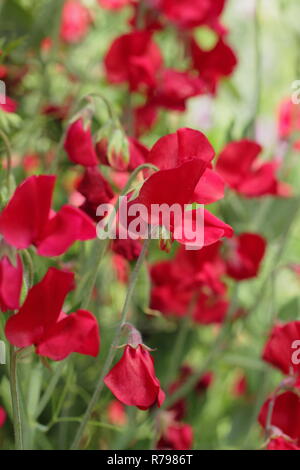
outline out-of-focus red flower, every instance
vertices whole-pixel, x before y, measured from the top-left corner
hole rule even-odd
[[[300,450],[300,447],[299,447],[293,443],[293,441],[283,437],[273,437],[269,442],[267,446],[267,450],[273,450],[277,451],[282,450]]]
[[[76,240],[88,240],[96,237],[96,230],[93,221],[79,209],[65,204],[56,214],[51,208],[51,203],[55,180],[55,175],[33,175],[24,180],[22,184],[18,186],[9,202],[0,215],[0,232],[8,244],[20,249],[24,249],[32,245],[36,246],[38,254],[45,256],[57,256],[63,254]]]
[[[0,407],[0,428],[3,427],[6,421],[7,414],[6,413],[6,412],[3,407]]]
[[[62,40],[68,43],[76,43],[82,40],[86,35],[89,29],[91,21],[91,17],[89,9],[84,6],[79,0],[67,0],[63,6],[61,22],[60,36]]]
[[[8,113],[15,113],[18,107],[18,105],[16,101],[7,96],[0,95],[0,109]]]
[[[23,161],[22,161],[24,169],[27,174],[32,174],[36,172],[39,167],[40,161],[39,155],[35,154],[28,154],[23,157]]]
[[[186,108],[186,100],[192,97],[202,94],[206,91],[206,87],[204,83],[201,79],[186,72],[182,72],[172,69],[165,69],[160,75],[157,86],[153,91],[149,98],[148,104],[149,103],[155,106],[158,106],[177,111],[184,111]]]
[[[161,0],[159,5],[162,11],[167,18],[179,26],[183,28],[193,28],[205,23],[205,21],[209,13],[211,4],[212,2],[209,0],[195,0],[192,2],[188,2],[185,0]]]
[[[145,103],[145,104],[139,107],[135,108],[134,113],[134,121],[135,135],[138,137],[142,135],[148,131],[154,126],[158,116],[157,106],[154,105],[148,102]]]
[[[162,65],[162,59],[160,51],[158,47],[152,39],[152,32],[144,31],[135,31],[118,37],[112,44],[104,60],[108,80],[112,83],[128,83],[131,90],[136,91],[142,86],[150,88],[155,87],[156,83],[157,74]]]
[[[84,128],[83,119],[81,118],[71,124],[68,129],[64,145],[64,148],[70,160],[74,163],[82,165],[87,167],[92,166],[98,165],[98,161],[93,142],[90,128]]]
[[[11,261],[7,256],[3,256],[0,261],[0,309],[4,312],[8,310],[14,310],[18,308],[19,304],[22,286],[23,278],[23,268],[20,256],[17,254],[16,261],[16,265],[13,265]]]
[[[124,284],[128,283],[129,275],[129,266],[127,260],[122,256],[117,254],[113,254],[112,258],[112,262],[114,270],[115,270],[118,281]]]
[[[108,159],[108,143],[106,139],[101,139],[96,145],[96,152],[99,159],[100,163],[104,165],[108,165],[118,171],[132,171],[140,165],[146,162],[148,157],[149,151],[146,146],[133,137],[128,137],[129,153],[129,162],[125,163],[123,156],[113,153],[110,162]]]
[[[263,359],[277,368],[287,375],[290,374],[300,374],[300,320],[282,325],[276,325],[273,329],[271,335],[266,344],[263,353]],[[298,345],[295,344],[298,340]]]
[[[62,360],[74,352],[94,356],[98,356],[100,340],[97,321],[89,311],[82,310],[66,315],[62,310],[65,297],[74,287],[74,273],[62,271],[50,267],[44,278],[30,289],[24,303],[18,312],[9,318],[6,324],[5,333],[8,340],[14,345],[21,348],[33,345],[36,347],[36,353],[54,360]]]
[[[191,449],[193,441],[193,430],[191,426],[187,424],[173,421],[175,422],[171,424],[164,430],[162,435],[156,446],[157,450],[187,450]]]
[[[214,380],[214,376],[213,372],[209,371],[208,371],[200,378],[196,385],[195,389],[198,393],[202,393],[206,391],[212,384]]]
[[[295,445],[300,446],[300,429],[299,425],[300,419],[300,397],[296,394],[290,391],[283,393],[276,397],[271,420],[272,434],[279,435],[285,435],[295,442]],[[265,428],[267,422],[267,418],[270,406],[271,397],[264,404],[260,412],[258,420],[261,426]]]
[[[102,175],[99,169],[95,166],[86,168],[84,174],[82,178],[79,182],[77,187],[77,191],[85,197],[89,204],[93,206],[95,210],[94,216],[96,216],[96,210],[99,205],[107,203],[113,199],[114,194],[109,184],[106,180]]]
[[[293,136],[292,134],[300,131],[300,114],[299,105],[293,103],[289,97],[280,104],[278,120],[278,134],[281,139],[287,139]],[[298,140],[295,144],[295,148],[300,149],[300,143]]]
[[[248,139],[242,139],[242,140],[229,143],[221,153],[217,162],[216,168],[219,174],[222,175],[225,181],[229,186],[240,194],[246,197],[258,197],[267,195],[271,195],[285,197],[291,195],[291,188],[286,184],[278,181],[276,174],[278,167],[278,163],[274,161],[263,163],[258,157],[263,148],[257,143]]]
[[[234,396],[238,397],[242,397],[246,395],[248,386],[247,379],[245,375],[243,374],[238,376],[234,383],[232,391]]]
[[[226,264],[226,271],[229,276],[238,281],[252,278],[257,276],[266,248],[266,242],[264,238],[257,234],[251,233],[244,233],[225,242],[226,250],[225,248],[224,256]]]
[[[127,418],[124,405],[117,400],[112,400],[107,407],[108,421],[114,425],[120,426],[124,426],[127,422]]]
[[[199,75],[211,93],[215,93],[219,82],[223,78],[232,75],[237,64],[237,58],[231,47],[227,44],[223,38],[220,38],[215,46],[210,50],[203,50],[193,38],[191,42],[191,54],[194,68],[199,72]]]
[[[121,359],[111,370],[106,376],[104,381],[106,385],[120,402],[129,406],[135,406],[143,410],[145,410],[156,404],[159,406],[164,402],[165,395],[160,386],[160,383],[155,374],[154,366],[154,362],[148,350],[141,343],[135,348],[128,344],[125,348]]]
[[[202,292],[199,296],[195,309],[193,316],[193,320],[197,323],[202,324],[207,324],[222,323],[225,317],[228,310],[229,305],[228,301],[224,296],[220,295],[209,294]]]
[[[142,248],[140,241],[131,239],[118,239],[118,238],[112,241],[112,248],[113,252],[118,254],[124,257],[127,261],[132,261],[138,258],[141,252]]]
[[[122,8],[125,6],[130,5],[135,3],[135,0],[97,0],[100,6],[107,9],[111,9],[113,10]]]

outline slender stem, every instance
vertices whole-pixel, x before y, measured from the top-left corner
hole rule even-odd
[[[9,140],[6,134],[0,129],[0,136],[4,143],[6,151],[7,159],[7,167],[6,180],[6,184],[8,193],[8,197],[10,194],[10,189],[11,191],[10,182],[10,178],[12,163],[12,152]]]
[[[15,347],[11,345],[10,348],[10,385],[12,405],[13,417],[13,423],[15,439],[15,444],[16,450],[21,450],[24,448],[23,444],[22,423],[21,414],[20,399],[18,382],[17,373],[17,356],[16,352]]]
[[[92,257],[98,260],[95,264],[90,276],[89,277],[89,284],[86,288],[84,298],[81,307],[84,309],[88,307],[97,278],[101,263],[104,255],[108,246],[108,240],[103,240],[99,247],[99,242],[97,239],[96,250],[96,255],[94,252]],[[145,163],[136,168],[132,173],[126,185],[122,191],[119,197],[112,213],[107,224],[110,228],[120,205],[121,197],[127,194],[130,190],[135,179],[140,172],[145,169],[152,169],[156,171],[159,169],[157,167],[149,163]],[[86,279],[83,279],[82,283],[78,287],[78,295],[83,291],[83,287],[85,287]]]
[[[57,367],[54,374],[51,379],[49,384],[46,390],[41,399],[35,415],[36,419],[41,414],[47,405],[52,396],[53,392],[54,391],[61,376],[63,370],[65,366],[65,362],[60,362]]]
[[[121,315],[121,321],[116,330],[114,338],[109,350],[102,372],[96,385],[95,390],[84,415],[71,447],[73,450],[77,449],[89,420],[96,405],[99,399],[104,386],[104,379],[110,369],[117,352],[117,347],[119,343],[124,323],[126,323],[127,315],[129,307],[136,284],[140,270],[145,258],[150,242],[150,237],[145,240],[142,250],[136,263],[134,270],[132,271],[126,296]]]

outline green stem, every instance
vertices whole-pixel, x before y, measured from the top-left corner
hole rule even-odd
[[[101,263],[104,255],[108,246],[108,239],[102,241],[100,245],[98,240],[96,240],[96,254],[94,251],[92,254],[93,258],[98,260],[95,264],[90,276],[88,277],[89,283],[87,287],[86,284],[87,280],[83,278],[82,282],[78,286],[78,296],[85,290],[84,298],[82,303],[81,308],[85,309],[88,307],[97,278]],[[121,200],[121,197],[126,195],[130,190],[137,176],[142,170],[147,169],[152,169],[156,171],[159,169],[150,163],[146,163],[141,165],[134,170],[131,175],[126,185],[122,191],[120,195],[114,208],[114,210],[109,218],[107,225],[111,227],[114,218],[119,208]]]
[[[0,136],[4,143],[6,151],[7,161],[7,166],[6,183],[8,194],[9,197],[10,195],[10,189],[11,191],[10,182],[10,177],[12,165],[12,152],[9,140],[6,134],[0,129]]]
[[[35,415],[36,419],[43,411],[47,405],[52,396],[53,392],[54,391],[61,376],[63,370],[65,366],[65,362],[60,362],[57,367],[54,374],[51,379],[49,384],[44,394],[41,399]]]
[[[21,415],[20,398],[18,381],[17,374],[17,352],[12,344],[10,347],[10,385],[12,405],[13,419],[13,423],[15,439],[15,444],[16,450],[21,450],[24,448],[23,443],[22,422]]]
[[[110,369],[117,352],[117,347],[119,344],[122,332],[122,328],[127,319],[127,315],[129,307],[136,284],[141,267],[145,259],[150,242],[150,237],[144,241],[143,247],[130,278],[129,285],[126,296],[121,315],[121,321],[116,330],[115,335],[109,350],[102,372],[96,385],[95,390],[84,415],[72,445],[71,449],[75,450],[79,447],[81,439],[95,407],[99,399],[104,386],[104,379]]]

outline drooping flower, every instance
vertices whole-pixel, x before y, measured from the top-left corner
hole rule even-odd
[[[0,214],[0,233],[3,235],[5,242],[19,249],[25,249],[32,245],[36,246],[38,254],[44,256],[57,256],[63,254],[76,240],[88,240],[96,237],[96,230],[93,221],[79,209],[65,204],[56,214],[51,208],[51,203],[55,180],[55,175],[33,175],[24,180],[17,188],[7,205]]]
[[[119,37],[113,42],[105,58],[105,65],[108,81],[112,83],[128,83],[131,91],[135,91],[143,87],[150,88],[155,87],[157,74],[162,65],[162,58],[159,48],[153,40],[151,32],[137,30]]]
[[[242,140],[229,143],[221,153],[218,159],[216,167],[219,174],[222,175],[226,183],[233,189],[240,194],[246,197],[258,197],[268,195],[280,196],[283,197],[291,195],[290,187],[284,183],[278,181],[276,174],[278,169],[278,163],[274,161],[263,163],[258,157],[262,150],[262,147],[254,141],[247,139]]]
[[[293,441],[295,445],[300,446],[300,429],[299,425],[300,419],[300,397],[296,394],[290,391],[281,394],[275,397],[275,401],[271,419],[271,429],[268,431],[278,436],[286,436]],[[270,397],[264,404],[260,412],[258,420],[262,427],[266,428],[268,414],[270,407],[270,401],[274,398]]]
[[[160,386],[160,383],[155,374],[154,366],[154,362],[148,350],[140,343],[136,348],[128,344],[125,348],[121,359],[111,370],[106,376],[104,381],[106,385],[120,402],[129,406],[135,406],[143,410],[145,410],[156,404],[159,406],[164,402],[165,395]]]
[[[23,304],[17,313],[9,318],[6,324],[5,331],[6,336],[10,343],[17,347],[22,348],[34,345],[37,354],[55,360],[62,360],[74,352],[89,355],[96,357],[99,351],[100,338],[96,318],[88,311],[82,310],[66,315],[62,310],[65,297],[74,287],[74,273],[62,271],[50,267],[44,278],[30,289]]]
[[[225,77],[232,75],[237,64],[237,58],[231,47],[227,44],[223,38],[220,38],[214,47],[210,50],[202,50],[195,40],[191,40],[191,52],[194,69],[198,71],[199,75],[211,93],[215,93],[217,89],[220,80]]]
[[[229,276],[238,281],[252,278],[257,276],[266,248],[266,242],[264,238],[257,234],[251,233],[244,233],[225,242],[225,251],[224,255],[226,267],[226,271]]]
[[[67,0],[64,4],[62,12],[61,24],[60,29],[60,36],[62,40],[68,43],[76,43],[82,40],[86,35],[88,31],[91,21],[91,17],[89,9],[84,6],[79,0]]]
[[[271,335],[266,344],[263,353],[263,359],[287,375],[292,374],[300,374],[300,321],[295,321],[282,325],[277,325],[272,329]]]
[[[85,128],[83,123],[83,119],[81,118],[72,123],[68,128],[64,145],[64,148],[69,158],[73,163],[81,165],[87,167],[94,166],[98,165],[98,161],[93,142],[91,133],[90,128]]]
[[[18,308],[19,304],[22,286],[23,278],[23,268],[21,259],[18,254],[16,257],[16,264],[14,265],[8,256],[3,256],[0,261],[0,309],[4,312],[8,310],[14,310]]]

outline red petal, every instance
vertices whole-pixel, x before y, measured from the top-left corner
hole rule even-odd
[[[40,282],[31,288],[22,307],[20,309],[18,313],[9,318],[6,324],[5,331],[8,340],[14,345],[18,347],[25,347],[30,345],[37,344],[47,331],[57,320],[61,312],[65,297],[74,286],[74,274],[69,272],[60,271],[55,268],[49,268],[48,272]]]
[[[207,168],[196,186],[193,201],[202,204],[210,204],[219,200],[223,198],[224,194],[225,184],[223,178],[214,171],[208,168]]]
[[[89,166],[97,166],[98,162],[97,157],[93,143],[91,131],[90,128],[84,129],[83,123],[83,119],[81,118],[72,123],[68,129],[64,146],[65,150],[68,155],[70,160],[75,163],[88,167]]]
[[[19,303],[23,279],[23,268],[20,256],[18,254],[17,259],[17,266],[12,265],[8,257],[6,256],[3,257],[0,262],[0,305],[2,311],[10,310],[14,310],[19,308]]]

